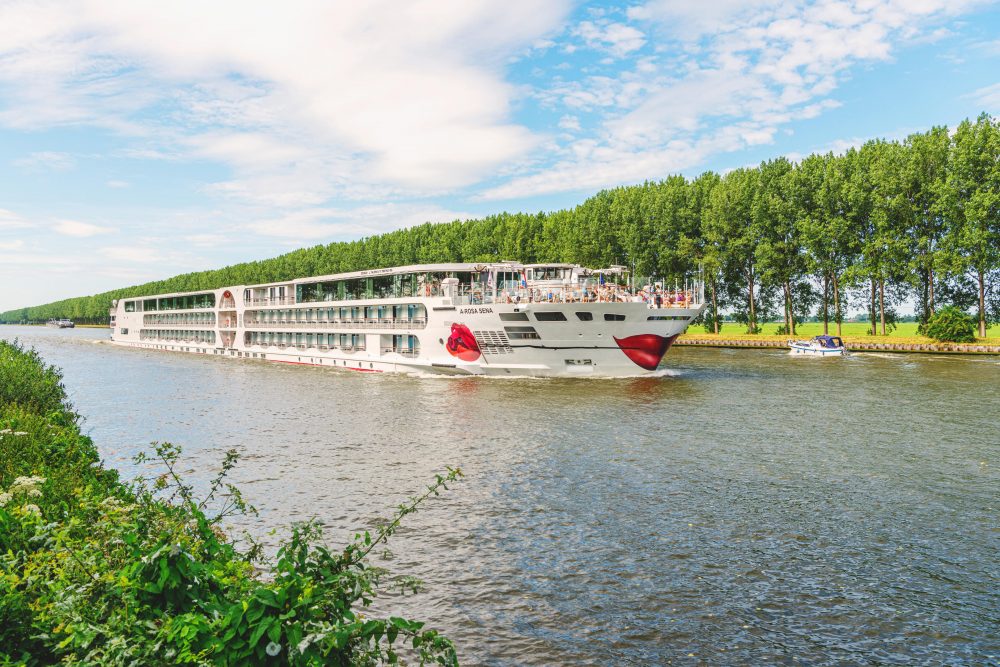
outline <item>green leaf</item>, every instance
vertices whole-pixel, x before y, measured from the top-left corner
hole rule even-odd
[[[251,647],[256,647],[260,639],[268,629],[271,623],[271,619],[266,619],[256,626],[251,634],[249,643]]]

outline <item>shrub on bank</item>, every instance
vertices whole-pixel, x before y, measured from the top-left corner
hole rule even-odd
[[[395,617],[371,618],[366,611],[386,573],[368,564],[367,555],[391,536],[405,516],[461,475],[456,469],[438,477],[422,495],[399,507],[389,522],[355,537],[345,549],[333,551],[324,546],[317,524],[296,524],[274,558],[266,559],[251,539],[237,544],[220,529],[221,521],[235,513],[254,511],[225,479],[237,459],[231,451],[203,498],[176,473],[180,449],[168,444],[156,444],[150,460],[160,463],[162,474],[126,485],[102,466],[92,441],[80,433],[76,417],[66,400],[58,370],[43,363],[36,354],[0,340],[0,556],[0,664],[232,664],[367,665],[398,662],[401,651],[413,661],[457,665],[453,643],[419,622]]]
[[[975,342],[976,336],[976,325],[973,319],[965,312],[954,306],[948,306],[938,310],[928,321],[926,328],[926,332],[929,337],[942,342]]]

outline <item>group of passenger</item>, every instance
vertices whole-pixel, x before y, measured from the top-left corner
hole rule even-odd
[[[639,290],[639,294],[645,303],[655,308],[672,307],[686,307],[692,302],[693,296],[690,290],[668,290],[664,289],[659,285],[647,285],[643,289]]]
[[[526,287],[499,290],[496,299],[498,303],[544,303],[643,302],[652,308],[685,307],[692,303],[693,293],[689,290],[668,290],[659,285],[647,285],[641,289],[632,290],[627,286],[610,283],[554,287]],[[483,291],[479,289],[468,290],[469,302],[474,305],[493,301],[484,297]]]

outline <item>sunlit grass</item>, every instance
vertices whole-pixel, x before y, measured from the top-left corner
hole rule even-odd
[[[712,340],[753,340],[783,342],[791,338],[806,339],[823,333],[823,323],[805,323],[796,325],[796,336],[776,334],[777,329],[783,325],[779,322],[766,323],[762,325],[762,333],[755,335],[746,334],[744,326],[736,323],[725,322],[719,335],[706,333],[702,327],[690,327],[684,337]],[[905,344],[923,344],[934,343],[934,340],[916,333],[918,324],[914,322],[899,323],[896,328],[885,336],[869,334],[869,324],[864,322],[847,322],[842,324],[842,335],[847,342],[889,342]],[[995,344],[1000,341],[1000,327],[987,328],[987,338],[977,340],[982,343]],[[829,330],[830,335],[837,335],[836,323],[830,323]]]

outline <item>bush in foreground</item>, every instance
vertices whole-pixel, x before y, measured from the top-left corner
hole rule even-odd
[[[976,324],[970,316],[960,309],[954,306],[948,306],[938,310],[929,320],[926,327],[928,337],[944,342],[974,342],[976,338]]]
[[[233,664],[368,665],[399,662],[401,653],[417,663],[458,664],[452,643],[420,622],[394,617],[373,619],[365,613],[386,573],[368,564],[367,555],[391,536],[403,518],[462,474],[450,469],[416,498],[398,508],[391,520],[373,531],[356,535],[346,548],[332,551],[323,544],[319,527],[312,523],[296,524],[274,559],[265,559],[251,539],[242,548],[222,531],[219,523],[235,513],[254,511],[225,479],[237,459],[231,451],[204,497],[198,498],[177,473],[178,447],[158,443],[149,459],[159,463],[163,474],[126,485],[100,465],[95,445],[81,433],[61,386],[59,372],[17,345],[0,342],[0,379],[9,382],[12,368],[26,371],[33,379],[26,385],[0,386],[0,582],[0,664]]]

